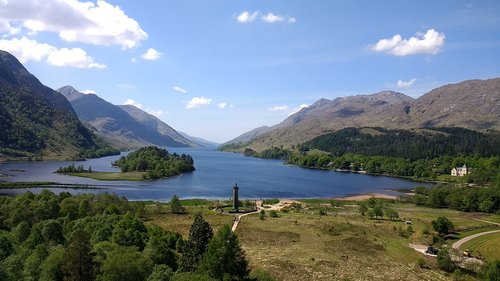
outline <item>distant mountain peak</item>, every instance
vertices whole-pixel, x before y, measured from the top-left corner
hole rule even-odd
[[[69,85],[67,85],[55,90],[65,96],[70,102],[74,100],[83,96],[84,96],[84,94],[80,92],[73,87]]]

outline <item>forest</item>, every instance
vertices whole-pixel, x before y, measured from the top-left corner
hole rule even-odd
[[[122,172],[130,172],[134,171],[141,172],[146,172],[145,179],[156,179],[178,175],[182,173],[194,171],[194,159],[189,155],[184,154],[180,155],[173,153],[169,153],[166,149],[162,149],[154,146],[150,146],[142,148],[130,153],[126,156],[121,157],[121,158],[113,163],[114,166],[120,167]]]
[[[138,281],[183,280],[257,280],[248,278],[249,271],[246,258],[235,235],[227,225],[214,234],[211,227],[200,214],[196,214],[189,236],[185,241],[180,235],[145,223],[147,215],[144,202],[129,202],[124,198],[108,194],[94,195],[90,194],[73,196],[65,192],[56,195],[49,191],[45,190],[38,195],[28,192],[21,195],[0,197],[0,280],[12,281],[25,280],[55,281],[66,280]]]
[[[322,135],[304,143],[303,146],[312,149],[317,149],[329,152],[333,155],[337,156],[341,156],[347,153],[360,154],[370,156],[381,156],[398,157],[412,160],[423,159],[429,159],[444,156],[476,155],[484,157],[500,155],[500,134],[496,132],[483,133],[462,128],[445,128],[429,128],[417,130],[393,130],[381,128],[347,128],[334,132]]]

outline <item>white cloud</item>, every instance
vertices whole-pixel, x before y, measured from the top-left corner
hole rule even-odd
[[[93,58],[87,55],[86,51],[79,48],[73,48],[71,49],[64,48],[54,50],[50,53],[47,59],[47,63],[57,66],[66,67],[85,68],[93,68],[102,69],[106,68],[106,65],[94,62]]]
[[[125,83],[117,83],[119,84],[114,85],[118,88],[126,90],[134,90],[137,88],[134,85]]]
[[[137,61],[137,58],[133,57],[135,58],[131,58],[130,61],[130,62],[135,63],[137,63],[138,59]]]
[[[297,22],[297,21],[295,17],[291,17],[289,18],[288,19],[288,23],[292,24]]]
[[[416,81],[416,78],[414,78],[408,81],[398,80],[397,83],[397,87],[400,88],[408,88],[413,85]]]
[[[164,115],[168,114],[170,112],[166,112],[161,110],[149,110],[146,112],[157,117],[158,118],[159,118]]]
[[[21,32],[21,28],[12,26],[9,22],[1,22],[0,20],[0,33],[1,37],[6,37],[17,34]]]
[[[269,13],[267,14],[262,16],[261,19],[265,22],[270,23],[281,22],[285,20],[283,16],[272,14],[274,13]]]
[[[98,45],[118,45],[124,48],[129,48],[136,47],[141,40],[145,40],[148,36],[146,32],[142,30],[137,21],[127,16],[119,6],[114,6],[103,0],[97,0],[97,3],[87,2],[80,2],[77,0],[29,0],[17,1],[4,0],[0,2],[0,22],[15,23],[20,23],[32,33],[41,32],[53,32],[58,33],[59,37],[64,40],[70,42],[80,42]]]
[[[23,36],[22,38],[4,39],[0,39],[0,49],[7,51],[14,55],[22,63],[32,60],[37,61],[45,60],[50,64],[56,66],[65,67],[88,68],[93,68],[102,69],[106,68],[106,65],[100,63],[96,63],[93,58],[86,53],[83,49],[77,48],[67,49],[69,48],[63,48],[59,49],[46,43],[40,43],[35,40],[29,39]]]
[[[177,92],[185,94],[186,92],[187,94],[187,90],[179,86],[173,86],[172,89]]]
[[[146,60],[155,60],[159,59],[162,55],[163,54],[153,48],[149,48],[141,57]]]
[[[260,13],[259,11],[258,11],[251,13],[247,11],[243,11],[243,12],[236,16],[236,20],[240,23],[249,23],[254,21]]]
[[[292,112],[288,114],[290,115],[289,116],[298,112],[302,109],[308,107],[308,105],[306,104],[302,104],[298,107],[294,108]]]
[[[194,97],[187,103],[186,108],[187,109],[192,109],[201,107],[207,105],[211,104],[212,99],[203,97]]]
[[[128,99],[122,104],[125,105],[132,105],[140,109],[143,109],[143,105],[139,103],[132,99]]]
[[[429,29],[425,34],[419,33],[408,39],[404,39],[398,34],[394,35],[392,38],[379,40],[376,44],[370,47],[371,50],[379,52],[386,52],[386,53],[398,56],[404,56],[418,54],[430,54],[434,55],[439,52],[445,41],[445,35],[433,29]]]
[[[286,105],[279,105],[275,106],[268,108],[268,111],[283,111],[288,109],[288,106]]]
[[[87,89],[89,90],[84,90],[80,91],[81,93],[86,94],[94,94],[97,92],[94,90]]]
[[[229,105],[225,102],[221,102],[223,103],[219,103],[218,106],[219,109],[224,109]]]

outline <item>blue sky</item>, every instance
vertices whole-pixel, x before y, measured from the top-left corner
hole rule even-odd
[[[224,142],[258,126],[276,124],[302,106],[310,105],[319,99],[359,94],[368,94],[384,90],[397,90],[415,98],[438,86],[469,79],[484,79],[500,76],[500,1],[313,1],[272,0],[258,1],[229,0],[179,1],[96,1],[82,2],[75,0],[0,0],[0,48],[15,54],[40,81],[53,89],[68,84],[81,91],[93,92],[115,104],[132,103],[155,115],[178,130],[214,141]]]

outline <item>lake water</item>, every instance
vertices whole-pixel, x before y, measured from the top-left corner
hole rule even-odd
[[[193,156],[195,163],[196,171],[172,178],[152,181],[137,182],[121,181],[102,181],[56,174],[52,173],[59,167],[73,164],[78,165],[91,166],[93,171],[119,171],[109,164],[121,156],[113,156],[77,162],[69,161],[12,162],[0,164],[0,174],[9,176],[0,178],[0,180],[29,182],[33,181],[54,182],[70,184],[87,184],[100,188],[80,190],[55,188],[51,189],[55,194],[65,190],[74,193],[94,193],[111,192],[126,197],[130,200],[152,200],[167,201],[174,193],[183,198],[229,198],[232,193],[232,187],[236,182],[240,187],[240,198],[244,199],[265,198],[307,198],[334,197],[372,192],[390,194],[387,189],[411,188],[423,184],[406,180],[388,177],[320,170],[307,169],[286,165],[281,161],[246,157],[241,154],[220,152],[206,148],[169,148],[170,152],[184,153]],[[0,190],[0,193],[8,194],[25,192],[27,189],[14,189],[10,190]],[[32,188],[32,192],[40,192],[40,188]]]

